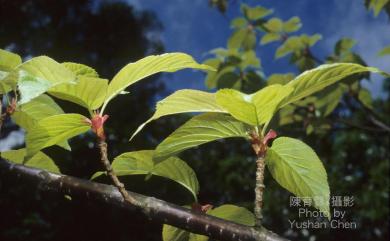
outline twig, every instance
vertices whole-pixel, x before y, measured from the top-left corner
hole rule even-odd
[[[124,199],[126,201],[133,205],[138,207],[142,207],[143,203],[134,198],[127,192],[123,183],[119,180],[114,171],[108,159],[107,154],[107,144],[104,140],[100,140],[99,143],[99,147],[101,155],[101,162],[103,165],[107,174],[112,181],[114,185],[118,190]]]
[[[255,228],[238,224],[211,216],[198,212],[193,212],[188,209],[151,197],[144,196],[133,192],[128,192],[128,194],[140,203],[146,203],[141,208],[123,200],[122,195],[115,187],[69,176],[56,174],[42,170],[8,162],[4,160],[0,160],[0,181],[10,177],[19,179],[11,182],[18,185],[18,181],[33,185],[38,189],[42,191],[49,191],[71,196],[73,198],[78,198],[96,201],[102,201],[112,206],[116,206],[125,212],[129,212],[131,216],[135,208],[139,209],[152,220],[155,220],[195,233],[206,235],[217,240],[237,240],[248,241],[252,240],[261,241],[285,241],[287,240],[263,228]]]

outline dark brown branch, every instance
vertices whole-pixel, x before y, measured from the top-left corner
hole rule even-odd
[[[221,240],[256,240],[281,241],[285,239],[263,228],[257,229],[247,226],[241,225],[197,212],[191,212],[191,210],[151,197],[144,196],[133,192],[127,192],[138,202],[146,205],[140,206],[136,206],[125,201],[116,187],[109,185],[97,183],[69,176],[56,174],[42,170],[8,162],[4,160],[0,160],[0,178],[6,178],[13,177],[29,183],[34,183],[39,190],[56,192],[73,197],[83,198],[95,201],[101,201],[120,208],[131,213],[136,209],[140,210],[147,216],[152,219],[195,233],[206,235],[214,239]]]

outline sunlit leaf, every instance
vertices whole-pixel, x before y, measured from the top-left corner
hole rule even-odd
[[[295,90],[286,98],[282,102],[282,106],[296,101],[312,94],[323,89],[328,86],[334,83],[354,74],[362,73],[371,71],[379,73],[380,71],[375,68],[362,66],[357,64],[349,63],[337,63],[333,64],[325,64],[318,67],[314,69],[306,71],[291,81],[286,85],[291,87]]]
[[[157,162],[161,161],[182,151],[203,144],[220,139],[232,137],[242,137],[246,138],[249,127],[243,123],[227,115],[218,113],[206,113],[194,117],[177,129],[161,143],[157,146],[154,159]]]
[[[330,191],[327,179],[327,175],[322,163],[314,151],[307,145],[299,140],[286,137],[281,137],[274,140],[271,148],[268,149],[266,157],[266,164],[274,179],[283,187],[298,197],[311,199],[314,207],[320,210],[330,219],[329,206]]]
[[[118,176],[135,175],[148,175],[150,174],[166,178],[176,182],[186,188],[193,195],[195,202],[197,199],[197,195],[199,191],[199,184],[195,173],[185,162],[180,159],[176,157],[171,157],[158,163],[155,166],[153,160],[154,150],[144,150],[142,151],[130,152],[124,153],[114,159],[112,166],[113,169]],[[103,174],[102,172],[98,172],[91,178],[95,178]]]
[[[99,77],[98,73],[92,68],[86,65],[81,64],[77,63],[69,62],[65,62],[61,64],[74,73],[77,77],[81,76],[97,78]]]
[[[182,69],[189,68],[205,70],[214,70],[213,68],[207,65],[202,64],[198,64],[192,57],[186,54],[182,53],[168,53],[166,54],[158,55],[154,55],[146,57],[136,62],[128,64],[120,70],[109,84],[106,98],[103,109],[109,101],[129,86],[133,84],[142,79],[159,72],[174,72]]]
[[[293,17],[283,23],[283,31],[287,33],[289,33],[297,31],[302,27],[302,25],[299,17]]]
[[[366,88],[362,88],[359,90],[358,97],[358,98],[364,106],[370,109],[373,109],[373,101],[370,92]]]
[[[53,172],[56,173],[60,173],[60,171],[58,167],[51,158],[42,152],[38,152],[33,156],[28,161],[24,163],[24,162],[26,155],[26,150],[24,147],[23,149],[13,150],[7,151],[0,153],[1,157],[14,163],[19,164],[23,164],[27,166],[43,169],[47,171]]]
[[[9,72],[23,62],[20,56],[14,53],[1,49],[0,50],[0,71],[4,71]]]
[[[162,100],[157,103],[156,108],[154,115],[140,126],[137,129],[132,136],[131,139],[139,132],[140,132],[145,125],[150,122],[164,116],[181,113],[202,112],[222,112],[220,113],[227,112],[219,106],[216,102],[214,93],[210,93],[197,90],[183,89],[184,90],[179,90]]]
[[[32,156],[42,149],[60,143],[85,132],[89,130],[90,128],[89,124],[85,122],[86,117],[78,114],[61,114],[47,117],[38,121],[31,131],[28,132],[26,136],[27,156],[28,158]]]
[[[260,43],[264,45],[265,44],[272,42],[277,41],[281,39],[281,35],[277,33],[266,33],[261,39]]]
[[[21,96],[20,104],[23,104],[45,92],[51,88],[63,84],[75,84],[76,76],[64,66],[58,63],[52,59],[46,56],[40,56],[31,59],[27,61],[22,64],[15,70],[17,77],[18,85]]]
[[[263,18],[273,13],[273,10],[271,9],[267,9],[261,6],[251,7],[245,4],[241,4],[241,9],[245,16],[250,20],[257,20],[261,18]]]
[[[108,80],[94,77],[80,76],[78,78],[77,84],[71,85],[63,85],[53,88],[49,92],[50,94],[58,98],[76,103],[86,108],[91,111],[99,108],[103,103],[105,99],[106,93],[108,86]]]
[[[282,85],[286,84],[294,78],[294,74],[292,73],[287,73],[285,74],[273,74],[268,78],[267,83],[269,85],[280,84]]]
[[[246,123],[254,126],[258,126],[267,122],[272,118],[273,114],[277,111],[279,104],[292,90],[292,88],[279,85],[272,85],[266,87],[255,93],[250,95],[247,95],[235,90],[229,89],[223,89],[218,91],[216,95],[217,103],[225,109],[234,117],[238,120],[242,121]]]

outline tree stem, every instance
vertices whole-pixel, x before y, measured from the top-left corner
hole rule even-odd
[[[130,195],[126,190],[124,184],[119,180],[114,171],[108,159],[107,154],[107,144],[104,140],[100,140],[99,143],[99,147],[101,155],[101,162],[103,165],[107,174],[112,181],[114,185],[118,190],[122,196],[125,201],[137,207],[141,207],[143,206],[142,202],[140,202],[131,196]]]
[[[257,166],[256,175],[255,199],[254,207],[255,205],[254,211],[256,219],[256,227],[261,227],[262,218],[263,218],[262,214],[263,198],[263,193],[265,188],[264,181],[265,160],[264,155],[259,155],[257,158],[256,162]]]

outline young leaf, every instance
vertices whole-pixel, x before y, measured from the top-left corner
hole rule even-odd
[[[315,208],[317,208],[330,218],[329,214],[329,196],[330,194],[326,171],[316,153],[307,145],[299,140],[286,137],[281,137],[274,140],[271,148],[268,149],[266,157],[266,164],[274,179],[283,187],[298,197],[306,197],[311,198]]]
[[[182,53],[167,53],[169,54],[155,55],[149,56],[142,59],[134,63],[130,63],[120,70],[109,84],[106,99],[103,108],[104,109],[108,102],[122,91],[131,85],[142,79],[159,72],[174,72],[182,69],[189,68],[205,70],[214,70],[213,68],[207,65],[202,64],[198,64],[192,57],[186,54]]]
[[[336,63],[334,64],[325,64],[318,67],[314,69],[306,71],[291,81],[286,85],[291,87],[294,89],[292,93],[282,101],[282,106],[292,103],[296,101],[312,94],[319,91],[332,84],[354,74],[369,72],[369,71],[378,73],[380,72],[377,68],[367,67],[358,64],[348,63]]]
[[[195,173],[185,162],[180,159],[176,157],[171,157],[155,165],[153,161],[154,150],[144,150],[142,151],[130,152],[124,153],[114,159],[112,167],[118,176],[133,175],[146,175],[150,174],[162,177],[167,178],[176,182],[184,187],[191,192],[193,196],[195,201],[197,200],[197,195],[199,191],[199,184]],[[94,174],[92,178],[96,178],[104,173],[100,172]]]
[[[61,64],[66,67],[66,68],[74,73],[77,77],[82,76],[95,78],[99,78],[99,76],[97,72],[92,68],[88,66],[82,64],[70,62],[65,62]]]
[[[248,138],[247,132],[250,128],[242,122],[236,120],[230,116],[218,113],[206,113],[194,117],[177,129],[161,143],[157,147],[155,152],[154,161],[157,163],[184,150],[219,139],[233,137],[241,137]]]
[[[58,167],[51,158],[42,152],[37,152],[32,158],[27,161],[24,165],[42,169],[52,172],[56,173],[60,173],[60,171]],[[17,164],[23,164],[24,160],[26,156],[26,150],[24,147],[23,149],[13,150],[7,151],[0,153],[1,157]]]
[[[184,90],[179,90],[162,100],[158,102],[156,106],[156,110],[152,117],[145,122],[139,126],[130,139],[131,140],[138,133],[142,130],[145,125],[152,121],[164,116],[181,113],[200,112],[218,112],[222,113],[227,112],[217,105],[215,98],[215,94],[196,90],[186,89],[182,89]]]
[[[20,64],[22,63],[22,61],[20,56],[14,53],[1,49],[0,50],[0,71],[4,71],[9,72]]]
[[[20,105],[27,102],[45,92],[51,88],[63,84],[75,84],[76,76],[64,66],[58,63],[52,59],[46,56],[39,56],[41,57],[36,57],[22,64],[14,71],[21,96]]]
[[[266,123],[272,118],[273,114],[277,111],[279,104],[287,95],[291,93],[292,89],[293,88],[280,85],[272,85],[266,87],[255,93],[250,95],[247,95],[235,90],[229,89],[223,89],[218,91],[216,95],[217,104],[218,104],[228,111],[232,116],[239,120],[251,125],[256,126]]]
[[[43,94],[29,102],[18,107],[11,117],[15,122],[17,124],[21,127],[28,131],[32,129],[36,122],[46,117],[65,113],[63,111],[52,98],[47,95]]]
[[[97,109],[103,104],[108,86],[108,80],[94,77],[80,76],[79,75],[77,84],[71,85],[63,85],[50,89],[49,93],[57,98],[73,102],[82,106],[86,108],[90,111]]]
[[[389,45],[385,47],[378,53],[379,56],[383,56],[390,55],[390,45]]]
[[[248,226],[254,226],[255,222],[255,218],[253,214],[245,208],[233,205],[227,204],[210,210],[206,213],[213,216],[240,224]],[[206,241],[210,239],[207,236],[191,233],[177,228],[169,225],[164,225],[162,234],[163,238],[163,241],[169,241],[173,240],[180,241]]]
[[[85,122],[86,117],[78,114],[61,114],[47,117],[38,121],[32,130],[27,133],[26,137],[27,155],[28,159],[42,149],[65,141],[70,138],[85,132],[90,129],[90,125]]]

